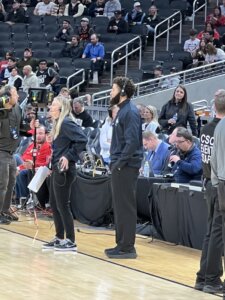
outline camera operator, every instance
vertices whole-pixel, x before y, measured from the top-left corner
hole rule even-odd
[[[16,162],[13,156],[19,143],[19,132],[22,118],[21,114],[21,110],[18,104],[18,94],[16,88],[6,85],[0,89],[0,108],[4,108],[4,110],[0,110],[0,175],[1,173],[0,180],[0,224],[10,224],[11,220],[9,210],[11,202],[13,190],[15,185],[16,177]]]
[[[53,126],[52,131],[53,143],[52,170],[50,188],[50,202],[53,213],[53,217],[55,226],[56,234],[55,238],[50,242],[43,245],[43,249],[54,249],[57,251],[76,251],[74,227],[73,218],[70,206],[70,197],[72,184],[76,177],[76,173],[75,162],[79,159],[78,155],[86,148],[87,139],[80,126],[77,125],[71,111],[72,108],[71,103],[66,97],[59,96],[54,99],[50,108],[50,114],[53,120]],[[64,232],[66,232],[66,239],[64,239]]]

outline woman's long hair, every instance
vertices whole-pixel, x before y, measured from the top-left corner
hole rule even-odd
[[[175,98],[175,93],[178,88],[180,88],[184,91],[184,95],[181,102],[180,101],[181,110],[183,113],[186,109],[188,104],[187,101],[187,93],[186,89],[183,85],[179,85],[175,88],[172,99],[170,101],[175,103],[176,99]]]
[[[51,133],[51,135],[53,138],[53,140],[55,140],[59,134],[63,120],[68,116],[72,120],[75,122],[75,119],[73,115],[72,116],[72,111],[71,100],[65,97],[61,96],[58,96],[53,99],[60,103],[60,109],[61,111],[58,119],[53,121],[53,125]]]

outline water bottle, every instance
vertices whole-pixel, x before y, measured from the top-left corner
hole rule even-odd
[[[147,178],[149,177],[149,173],[150,169],[149,166],[149,162],[147,161],[145,161],[143,171],[143,176]]]
[[[172,118],[176,123],[178,117],[177,113],[175,113]]]

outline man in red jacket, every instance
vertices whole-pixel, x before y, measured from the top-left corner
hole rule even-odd
[[[31,143],[25,151],[21,158],[23,162],[23,164],[18,167],[18,172],[16,180],[16,199],[25,198],[29,195],[29,191],[27,187],[31,178],[31,171],[33,167],[33,153],[34,143]],[[35,169],[36,169],[41,166],[47,166],[50,160],[51,154],[52,153],[51,146],[46,140],[46,130],[44,126],[41,126],[37,128],[36,139],[36,145],[37,151],[35,165]]]

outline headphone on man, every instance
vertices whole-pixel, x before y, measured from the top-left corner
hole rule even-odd
[[[121,89],[120,96],[125,97],[123,96],[127,96],[126,92],[125,91],[127,84],[129,79],[125,78],[123,84],[122,88]]]

